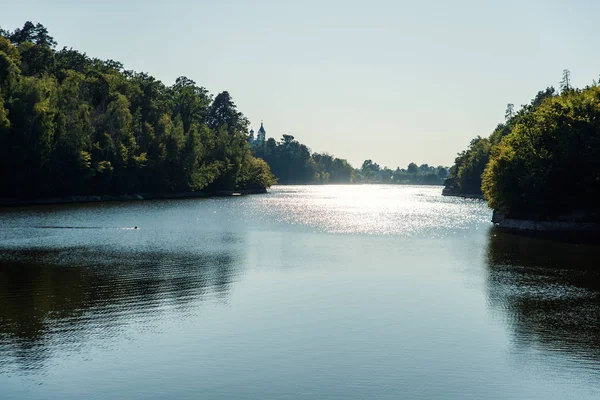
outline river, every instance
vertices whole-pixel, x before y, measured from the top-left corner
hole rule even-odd
[[[546,239],[496,230],[490,225],[491,212],[483,202],[440,196],[441,187],[358,186],[275,186],[267,195],[30,207],[0,209],[0,399],[308,399],[599,399],[600,393],[600,246],[561,239]]]

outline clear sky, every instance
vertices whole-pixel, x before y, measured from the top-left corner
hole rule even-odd
[[[278,139],[287,132],[314,150],[347,159],[357,168],[367,158],[391,168],[406,166],[409,162],[450,165],[456,155],[476,135],[488,136],[498,122],[503,120],[506,103],[527,104],[538,91],[550,85],[558,86],[563,68],[570,68],[575,86],[589,84],[600,72],[600,54],[598,50],[600,1],[509,1],[462,0],[446,1],[364,1],[338,0],[172,1],[0,0],[0,27],[12,30],[28,20],[44,24],[61,46],[73,47],[91,56],[122,61],[127,69],[148,72],[170,86],[178,76],[186,75],[215,94],[228,89],[240,110],[250,119],[255,130],[263,118],[268,135]]]

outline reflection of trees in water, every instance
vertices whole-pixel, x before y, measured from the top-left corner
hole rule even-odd
[[[223,246],[222,252],[210,253],[170,253],[108,252],[103,249],[74,249],[30,252],[3,250],[0,259],[0,373],[5,368],[10,368],[10,359],[15,360],[23,370],[34,370],[44,366],[45,361],[53,351],[77,350],[88,336],[111,338],[115,336],[133,321],[146,325],[158,319],[167,312],[176,311],[178,317],[193,308],[195,301],[215,296],[221,300],[226,299],[229,287],[236,273],[236,255]]]
[[[502,310],[512,328],[519,344],[539,344],[549,351],[564,351],[591,360],[600,361],[600,246],[589,244],[579,244],[556,239],[527,236],[493,229],[489,233],[488,256],[488,297],[492,308]]]

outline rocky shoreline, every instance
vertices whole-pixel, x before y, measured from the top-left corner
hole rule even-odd
[[[550,233],[569,232],[592,233],[600,233],[600,223],[587,221],[585,213],[579,213],[568,215],[552,220],[541,220],[522,218],[513,218],[497,212],[494,209],[492,220],[495,227],[503,229],[528,232],[546,232]],[[448,196],[484,200],[483,195],[477,194],[460,194],[449,188],[444,188],[442,192],[442,196]],[[594,221],[598,219],[596,214]]]
[[[451,189],[445,188],[441,191],[443,196],[458,197],[472,199],[478,199],[483,200],[484,198],[482,194],[461,194],[454,191]]]
[[[161,199],[179,199],[194,198],[223,197],[267,193],[267,188],[261,189],[225,190],[212,191],[210,192],[191,192],[169,193],[141,193],[117,195],[103,195],[69,196],[61,198],[20,199],[8,198],[0,198],[0,207],[9,207],[35,205],[67,204],[78,203],[110,202],[115,201],[137,201]]]
[[[522,219],[510,218],[500,213],[494,212],[492,217],[492,221],[496,227],[505,229],[525,231],[552,232],[600,232],[600,223],[573,220],[569,221],[565,220],[542,220]]]

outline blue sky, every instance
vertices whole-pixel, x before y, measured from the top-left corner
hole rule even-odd
[[[291,134],[314,150],[345,158],[358,167],[367,157],[390,168],[405,167],[410,162],[450,165],[456,155],[476,135],[488,136],[498,122],[503,120],[506,103],[523,104],[548,85],[558,86],[563,68],[570,68],[575,86],[587,85],[600,74],[600,56],[596,41],[600,36],[600,2],[588,1],[399,1],[188,1],[12,1],[0,0],[0,26],[11,30],[30,20],[44,24],[60,45],[84,51],[90,56],[120,60],[127,69],[145,71],[171,85],[178,76],[186,75],[215,94],[226,89],[256,129],[263,118],[268,135],[279,139],[283,133]]]

